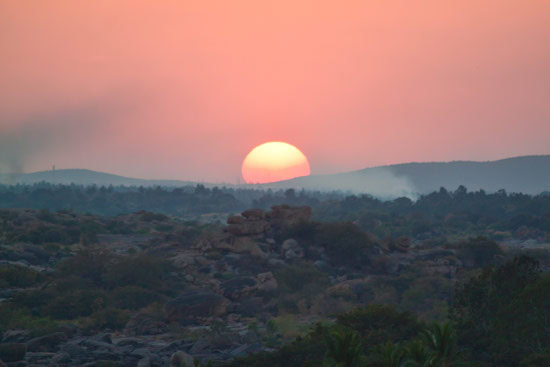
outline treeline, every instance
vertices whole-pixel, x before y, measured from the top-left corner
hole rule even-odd
[[[316,220],[329,221],[353,221],[363,229],[380,237],[390,236],[394,237],[403,235],[419,239],[433,239],[467,233],[471,235],[485,235],[497,240],[510,236],[521,238],[541,238],[550,239],[550,196],[546,195],[531,196],[519,193],[507,193],[503,190],[489,194],[483,191],[470,192],[461,185],[456,191],[449,191],[443,188],[436,192],[422,196],[415,201],[405,198],[400,198],[390,201],[383,201],[367,196],[348,196],[342,200],[319,203],[314,212]]]
[[[308,205],[314,209],[314,219],[320,221],[348,221],[357,223],[362,229],[380,236],[407,236],[420,239],[450,236],[458,233],[483,234],[495,239],[508,236],[523,238],[547,238],[550,231],[550,195],[533,196],[502,191],[490,194],[483,191],[470,192],[463,186],[454,191],[443,189],[420,197],[415,201],[405,197],[392,200],[380,200],[368,195],[351,195],[341,192],[321,192],[297,191],[292,189],[275,191],[254,189],[217,187],[211,188],[200,185],[177,188],[112,186],[106,187],[70,185],[54,185],[43,183],[32,185],[0,186],[0,208],[24,208],[58,210],[71,210],[75,212],[114,216],[143,210],[175,216],[188,217],[211,213],[236,213],[251,207],[268,208],[277,204]]]
[[[169,187],[102,186],[62,185],[44,183],[29,185],[0,185],[0,208],[14,208],[47,209],[52,211],[65,210],[71,210],[78,213],[86,213],[111,216],[131,213],[142,210],[176,216],[193,216],[211,213],[218,213],[239,212],[254,206],[265,208],[287,202],[304,205],[314,206],[324,200],[341,199],[345,197],[343,193],[300,192],[297,196],[293,190],[279,191],[239,188],[216,187],[210,188],[200,185],[173,188]]]

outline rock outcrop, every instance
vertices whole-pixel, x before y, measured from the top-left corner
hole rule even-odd
[[[311,220],[311,208],[306,206],[302,207],[293,207],[286,205],[272,206],[271,211],[266,212],[261,209],[250,209],[245,211],[239,216],[232,216],[228,218],[227,224],[222,233],[213,234],[206,238],[198,242],[195,248],[203,252],[209,249],[217,249],[242,254],[250,254],[257,257],[263,258],[267,258],[270,251],[270,247],[275,244],[272,238],[274,233],[302,222],[307,222]],[[299,258],[303,257],[303,250],[297,246],[290,246],[285,251],[291,250],[288,254],[288,258]],[[181,257],[177,259],[178,264],[187,264],[193,261],[190,257]]]

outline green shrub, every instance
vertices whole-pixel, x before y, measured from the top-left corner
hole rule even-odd
[[[279,287],[285,288],[293,292],[301,291],[305,286],[313,284],[326,285],[328,284],[328,279],[327,275],[319,270],[315,267],[309,264],[304,264],[300,265],[293,265],[284,267],[276,271],[274,275],[278,283]]]
[[[361,267],[369,264],[371,251],[374,247],[368,235],[353,223],[336,223],[301,223],[288,229],[284,232],[283,237],[288,238],[294,238],[301,244],[307,247],[312,246],[322,246],[325,250],[331,261],[338,265],[344,265],[357,267]]]
[[[135,286],[127,286],[114,289],[111,293],[111,299],[114,306],[118,308],[127,309],[138,309],[147,306],[153,302],[157,301],[161,298],[158,294],[153,291],[145,289],[141,287]]]
[[[38,336],[54,332],[57,325],[54,321],[47,317],[34,317],[27,309],[15,307],[14,305],[5,302],[0,305],[0,334],[11,329],[20,329],[31,330],[33,336]]]
[[[120,330],[124,328],[130,317],[127,311],[122,310],[115,308],[109,307],[94,312],[87,321],[83,325],[86,330],[90,331],[94,331],[106,329],[106,328],[114,330]]]
[[[118,258],[107,266],[104,276],[105,282],[109,287],[137,286],[148,289],[153,289],[162,287],[164,281],[167,277],[172,268],[171,264],[167,260],[152,256],[148,254],[139,254],[137,255]]]
[[[6,265],[0,265],[0,288],[5,287],[28,287],[36,284],[41,280],[40,273],[34,270],[24,267],[20,266]]]
[[[97,285],[101,285],[103,282],[103,277],[107,269],[107,267],[115,261],[115,256],[108,251],[101,249],[85,249],[74,256],[60,263],[57,268],[57,273],[55,274],[58,279],[63,279],[67,277],[76,277],[91,281]]]
[[[43,309],[42,313],[56,319],[73,319],[79,317],[91,315],[96,309],[101,309],[107,302],[107,296],[104,291],[95,289],[93,290],[83,290],[60,294],[53,298]]]

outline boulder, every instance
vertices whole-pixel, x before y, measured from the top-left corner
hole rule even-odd
[[[232,248],[234,252],[241,253],[248,253],[254,256],[264,258],[268,255],[259,247],[259,246],[254,240],[249,237],[238,237],[234,239]]]
[[[241,224],[245,222],[245,218],[241,216],[232,216],[227,219],[227,224]]]
[[[282,247],[283,253],[285,258],[289,260],[303,258],[305,254],[303,248],[299,245],[297,241],[293,239],[288,239],[283,242]]]
[[[290,260],[295,259],[299,259],[304,257],[304,251],[300,248],[296,248],[294,249],[290,249],[286,251],[285,252],[284,257],[285,255],[285,259]]]
[[[66,364],[70,362],[71,362],[71,357],[68,353],[64,352],[61,352],[56,354],[52,357],[51,362],[54,364]]]
[[[178,351],[174,353],[173,353],[170,359],[170,367],[182,367],[186,366],[189,367],[193,367],[194,365],[193,357],[189,354],[183,351]]]
[[[298,242],[294,239],[291,238],[286,240],[282,243],[282,247],[281,245],[283,251],[294,248],[299,247],[299,246]]]
[[[151,367],[151,359],[148,357],[144,357],[138,361],[137,366],[138,367]]]
[[[63,323],[65,324],[58,325],[56,329],[56,331],[65,333],[66,334],[68,339],[70,339],[81,334],[81,330],[76,325],[69,323]]]
[[[403,236],[403,237],[388,241],[385,245],[388,250],[394,252],[394,251],[399,252],[405,253],[409,251],[410,244],[410,239],[407,237]]]
[[[184,252],[180,253],[179,253],[175,256],[172,259],[173,264],[178,268],[183,269],[187,267],[196,263],[196,260],[197,254],[193,253]]]
[[[257,275],[258,285],[257,284],[257,289],[261,291],[269,291],[274,290],[278,288],[278,284],[277,281],[272,273],[273,272],[264,272],[266,273],[261,273]]]
[[[111,335],[110,333],[102,333],[100,334],[96,335],[91,339],[111,344],[112,344],[112,340]]]
[[[257,243],[253,239],[249,237],[236,237],[232,238],[229,238],[223,241],[211,243],[213,248],[222,249],[237,253],[247,253],[257,257],[266,258],[267,254],[261,250]]]
[[[244,317],[254,317],[258,315],[264,309],[265,305],[264,300],[260,297],[250,297],[241,300],[237,303],[238,302],[234,303],[230,306],[234,309],[232,311]]]
[[[31,366],[40,366],[47,363],[51,361],[56,354],[55,353],[47,352],[29,352],[25,355],[25,359],[27,363]]]
[[[126,337],[128,338],[124,338],[116,340],[116,346],[121,347],[127,346],[131,346],[135,348],[138,347],[142,347],[146,345],[147,344],[145,340],[139,338],[131,337]]]
[[[3,335],[2,339],[2,343],[21,343],[29,339],[30,331],[26,330],[7,330]]]
[[[158,320],[154,317],[146,313],[140,313],[135,316],[129,320],[125,327],[124,332],[125,334],[130,336],[145,335],[158,335],[164,333],[167,329],[167,325],[163,322]]]
[[[69,342],[69,343],[65,344],[61,347],[61,351],[64,352],[68,353],[72,359],[79,359],[84,357],[86,353],[86,350],[82,347],[73,343]]]
[[[249,277],[239,277],[225,281],[220,284],[224,296],[231,300],[235,301],[239,299],[240,297],[248,295],[257,285],[258,283],[255,278]]]
[[[261,209],[249,209],[244,211],[241,215],[248,220],[254,221],[255,220],[261,220],[265,218],[266,217],[266,213]]]
[[[195,322],[197,318],[208,317],[215,317],[223,315],[229,302],[227,299],[209,290],[197,290],[193,291],[189,291],[182,295],[166,303],[164,309],[167,320],[173,321]]]
[[[15,362],[23,360],[27,351],[27,345],[22,343],[2,343],[0,346],[0,360],[7,363],[11,362]]]
[[[48,334],[40,337],[34,338],[28,341],[28,350],[32,352],[45,352],[56,351],[59,344],[67,340],[66,334],[62,332],[55,332],[57,333]]]
[[[241,223],[235,224],[230,224],[224,229],[228,232],[234,235],[240,236],[247,235],[256,235],[264,233],[270,228],[269,222],[265,220],[246,220]]]

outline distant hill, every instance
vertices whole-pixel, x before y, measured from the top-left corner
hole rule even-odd
[[[63,169],[52,171],[41,171],[32,173],[13,175],[9,177],[11,183],[30,184],[45,182],[57,184],[66,184],[89,185],[95,184],[99,186],[106,185],[112,185],[116,186],[120,185],[133,186],[179,186],[192,185],[197,184],[189,181],[171,180],[153,180],[132,178],[84,169]],[[3,182],[7,181],[8,177],[5,174]]]
[[[525,156],[485,162],[464,161],[417,163],[409,163],[375,167],[339,174],[307,176],[263,185],[250,185],[246,187],[281,189],[290,188],[312,190],[340,190],[358,193],[368,193],[376,197],[389,198],[401,196],[415,197],[437,190],[442,186],[451,191],[462,185],[471,191],[483,190],[493,192],[503,189],[509,192],[520,192],[530,194],[539,194],[543,192],[550,192],[550,154],[539,156]],[[83,169],[65,169],[67,170],[45,171],[10,176],[10,183],[32,184],[44,181],[49,183],[89,185],[164,186],[176,187],[197,184],[197,182],[174,180],[152,180],[132,178]],[[0,182],[6,182],[8,176],[0,177]],[[203,185],[211,187],[217,184],[206,183]]]
[[[539,194],[545,191],[550,191],[550,154],[539,156],[525,156],[485,162],[463,161],[420,163],[410,163],[376,167],[340,174],[307,176],[265,185],[265,187],[276,188],[292,187],[319,190],[336,189],[370,193],[376,196],[386,197],[405,196],[415,196],[435,191],[442,187],[450,190],[454,190],[461,185],[465,186],[468,190],[475,191],[482,189],[488,192],[493,192],[503,189],[509,192],[520,192],[528,194]]]

